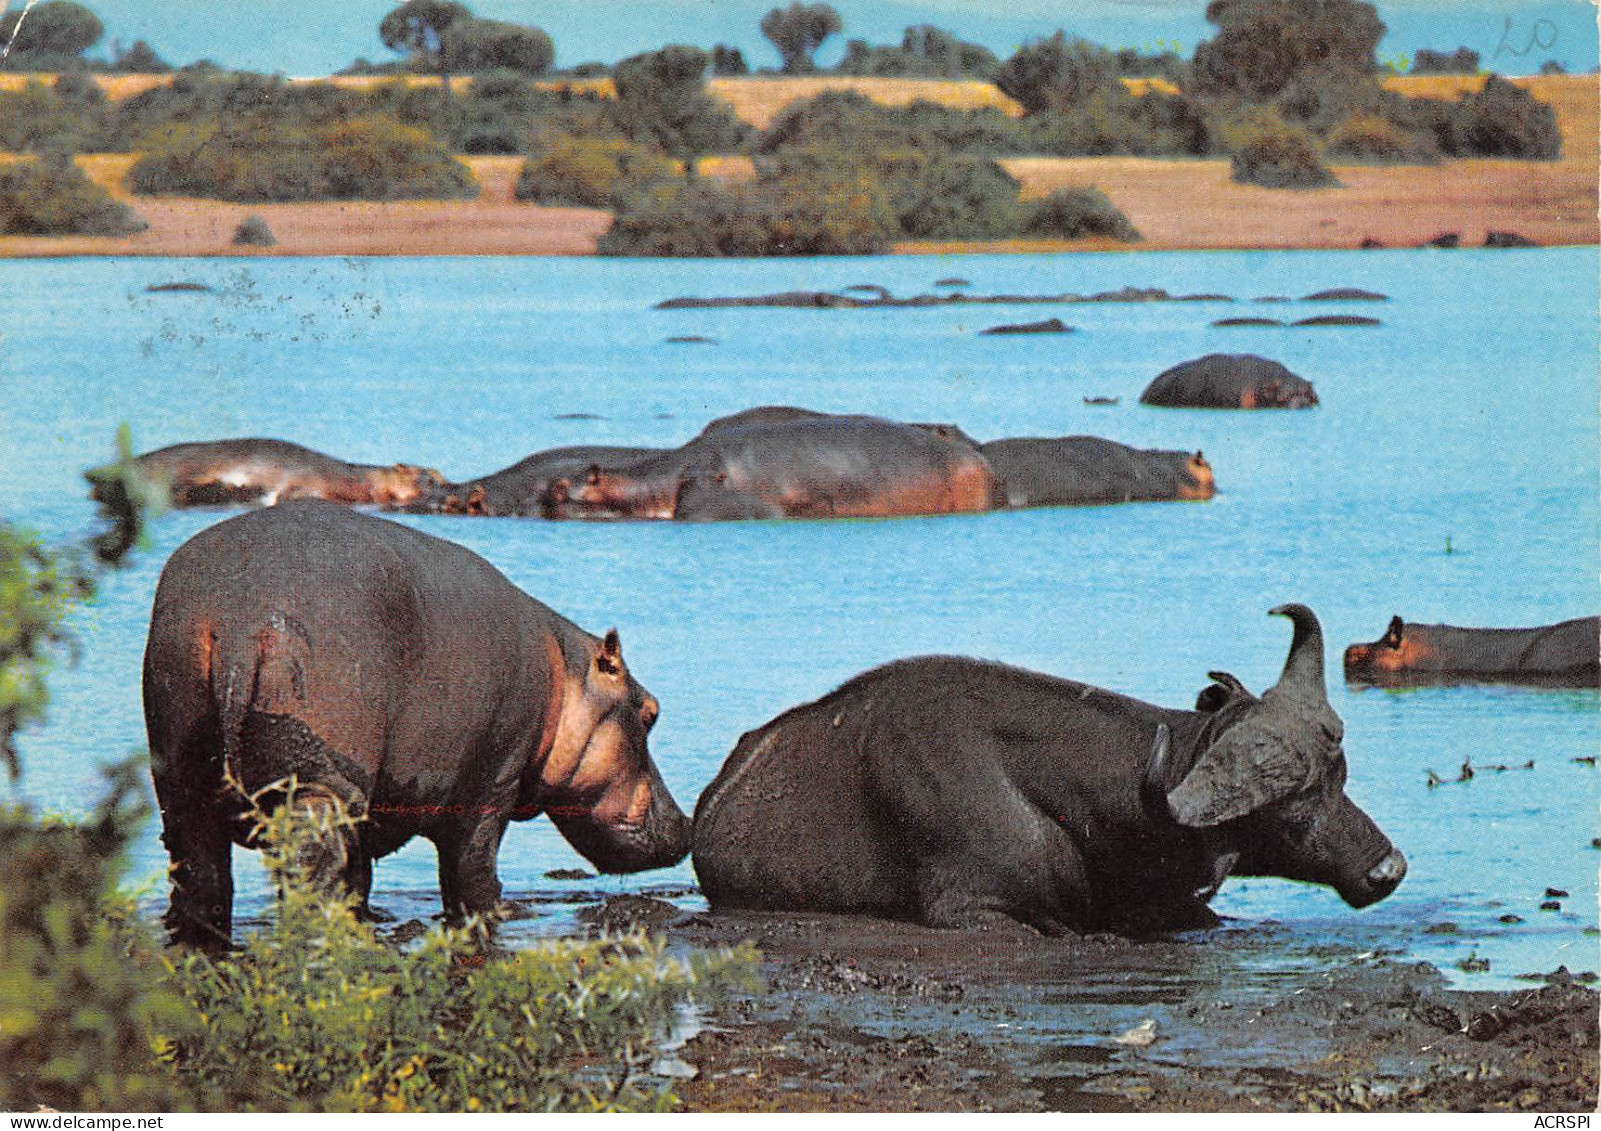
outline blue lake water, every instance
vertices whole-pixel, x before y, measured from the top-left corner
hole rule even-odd
[[[1097,434],[1135,445],[1205,450],[1221,489],[1215,501],[902,520],[678,525],[420,517],[403,520],[474,548],[532,594],[594,632],[618,625],[632,670],[664,704],[652,749],[686,811],[743,731],[881,661],[933,651],[997,658],[1173,705],[1189,705],[1211,667],[1232,670],[1258,691],[1276,678],[1291,633],[1265,610],[1294,599],[1318,610],[1330,641],[1330,701],[1345,720],[1351,793],[1409,856],[1412,871],[1390,900],[1355,913],[1328,890],[1269,879],[1230,880],[1213,904],[1242,930],[1271,919],[1298,947],[1347,946],[1430,960],[1466,985],[1501,985],[1520,972],[1596,968],[1598,771],[1577,761],[1601,748],[1596,692],[1469,687],[1393,691],[1346,689],[1338,674],[1339,649],[1378,637],[1391,617],[1472,625],[1538,625],[1599,610],[1597,256],[1593,250],[1126,254],[715,262],[568,260],[62,260],[0,263],[0,514],[64,541],[93,524],[79,472],[109,456],[116,425],[128,421],[140,451],[184,440],[274,435],[360,462],[422,462],[457,478],[499,469],[538,449],[568,443],[680,444],[712,417],[766,402],[960,424],[973,436]],[[99,796],[96,766],[144,745],[137,671],[160,565],[182,541],[227,512],[184,512],[158,518],[146,548],[73,618],[82,660],[56,680],[51,722],[24,735],[21,794],[46,807],[81,812]],[[950,274],[971,279],[974,293],[1096,291],[1127,285],[1251,298],[1357,285],[1393,296],[1387,304],[1125,304],[844,311],[652,311],[661,298],[877,283],[909,295]],[[1142,408],[1138,394],[1165,367],[1211,352],[1260,352],[1315,382],[1322,407],[1296,413],[1219,413]],[[511,828],[499,859],[508,894],[534,897],[545,913],[518,926],[533,933],[571,926],[547,869],[584,866],[547,821]],[[375,901],[408,916],[438,909],[433,851],[421,841],[378,865]],[[1218,317],[1356,312],[1383,318],[1371,328],[1213,329]],[[251,854],[236,853],[241,919],[264,913],[267,885]],[[1057,314],[1077,329],[1072,335],[983,338],[978,329]],[[587,890],[632,891],[693,880],[688,863],[670,871],[588,883]],[[165,859],[153,821],[136,847],[134,874],[159,880]],[[1429,770],[1451,780],[1466,757],[1482,770],[1471,782],[1428,787]],[[146,293],[149,283],[202,281],[216,293]],[[1471,951],[1492,962],[1486,975],[1454,969]],[[1548,886],[1568,891],[1560,912],[1538,910]],[[1119,396],[1116,407],[1085,406],[1087,395]],[[717,344],[666,344],[689,333]]]

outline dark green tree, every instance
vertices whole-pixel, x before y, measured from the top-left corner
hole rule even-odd
[[[99,41],[105,30],[101,21],[91,10],[70,0],[46,0],[29,11],[20,6],[0,18],[0,44],[10,43],[14,54],[25,55],[33,53],[78,56]]]
[[[613,74],[617,92],[617,119],[629,139],[658,147],[670,156],[685,163],[686,177],[694,178],[700,156],[736,148],[743,142],[744,128],[727,107],[713,99],[705,90],[706,53],[695,47],[672,45],[660,50],[632,56],[618,63]]]
[[[786,74],[803,74],[816,70],[812,55],[825,40],[843,29],[843,23],[837,11],[826,3],[805,4],[797,0],[785,8],[775,8],[767,13],[760,23],[762,34],[773,43],[782,58],[782,71]]]
[[[999,62],[992,53],[980,45],[964,42],[942,29],[927,24],[906,28],[899,47],[874,47],[861,40],[852,40],[848,43],[846,56],[836,69],[841,74],[887,76],[917,76],[955,78],[971,77],[988,78],[994,75]]]
[[[1193,57],[1193,81],[1202,92],[1232,94],[1260,102],[1279,93],[1303,71],[1333,64],[1368,74],[1376,70],[1375,50],[1386,30],[1373,5],[1359,0],[1212,0],[1205,13],[1208,20],[1220,29],[1216,37],[1198,44]]]
[[[1128,97],[1119,80],[1116,59],[1107,49],[1078,38],[1070,40],[1059,30],[1053,37],[1024,46],[1001,66],[995,77],[996,85],[1030,114],[1047,110],[1068,111],[1098,93],[1113,92]]]
[[[1455,51],[1450,53],[1424,48],[1418,50],[1412,61],[1410,74],[1463,74],[1474,75],[1478,73],[1481,58],[1478,52],[1466,47],[1460,47]]]
[[[384,17],[379,26],[380,39],[388,49],[410,53],[415,61],[438,71],[447,90],[449,86],[449,57],[443,48],[446,32],[455,22],[472,18],[470,10],[463,5],[452,0],[407,0]]]
[[[170,73],[174,68],[159,56],[155,50],[145,41],[141,39],[125,50],[116,50],[111,66],[112,72],[143,74]]]
[[[717,43],[712,50],[712,69],[715,76],[741,76],[749,73],[749,68],[740,49]]]
[[[530,75],[541,75],[549,70],[555,59],[554,45],[549,35],[539,28],[494,20],[470,18],[454,20],[443,33],[441,49],[450,70],[460,73],[480,73],[492,70],[508,70]]]

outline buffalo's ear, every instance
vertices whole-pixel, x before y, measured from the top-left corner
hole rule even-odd
[[[1178,824],[1195,828],[1211,827],[1248,814],[1303,790],[1310,775],[1310,763],[1284,735],[1274,733],[1257,718],[1248,718],[1227,731],[1200,756],[1184,779],[1167,796],[1169,810]]]
[[[620,673],[623,669],[619,634],[616,628],[610,628],[604,637],[600,650],[596,656],[596,666],[602,672],[613,675]]]

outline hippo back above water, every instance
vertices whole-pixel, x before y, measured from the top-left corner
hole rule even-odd
[[[687,852],[689,828],[650,759],[646,739],[659,707],[624,667],[616,633],[597,639],[517,589],[485,560],[459,546],[388,521],[318,501],[296,501],[243,515],[200,532],[171,556],[158,585],[144,665],[144,698],[153,776],[174,873],[168,925],[176,941],[224,946],[231,922],[230,843],[249,843],[245,796],[274,803],[278,782],[295,777],[297,804],[316,809],[339,803],[358,820],[354,827],[325,832],[312,869],[322,882],[341,884],[366,899],[374,861],[420,834],[438,850],[443,904],[450,915],[491,910],[500,898],[495,858],[506,823],[548,813],[572,845],[603,871],[622,872],[672,865]]]
[[[1308,408],[1318,405],[1319,399],[1311,383],[1293,373],[1280,363],[1254,355],[1211,354],[1170,368],[1155,378],[1141,395],[1141,404],[1164,407],[1239,409]]]
[[[980,448],[1004,484],[1007,506],[1017,508],[1101,504],[1137,501],[1206,500],[1217,493],[1212,469],[1201,453],[1135,449],[1114,441],[1090,436],[1074,436],[1062,438],[1010,438],[984,444]]]
[[[1560,687],[1601,687],[1601,617],[1591,616],[1533,628],[1475,628],[1409,623],[1396,615],[1379,641],[1350,645],[1344,655],[1345,678],[1353,682],[1383,684],[1493,682],[1517,682]]]
[[[1310,610],[1293,604],[1277,610],[1295,621],[1294,639],[1279,682],[1258,700],[1231,676],[1217,672],[1192,711],[1163,708],[1082,684],[978,660],[936,656],[896,662],[858,676],[825,698],[792,710],[741,738],[695,812],[694,867],[712,908],[856,913],[950,927],[1019,922],[1046,933],[1105,930],[1136,934],[1216,922],[1206,904],[1230,874],[1277,876],[1330,886],[1357,908],[1387,897],[1405,875],[1405,858],[1346,793],[1341,723],[1324,696],[1322,632]]]
[[[595,466],[582,478],[554,483],[547,510],[554,517],[667,519],[881,517],[989,511],[999,504],[999,486],[989,463],[971,442],[924,427],[867,416],[834,416],[789,409],[762,409],[746,421],[713,425],[685,446],[613,471]]]
[[[274,439],[246,438],[172,445],[137,457],[135,465],[141,475],[163,493],[168,504],[177,508],[269,504],[296,498],[313,498],[348,504],[406,504],[443,480],[435,471],[404,463],[385,466],[349,463],[294,443]],[[120,490],[119,480],[96,469],[85,473],[91,484],[91,496],[102,500],[107,492]]]

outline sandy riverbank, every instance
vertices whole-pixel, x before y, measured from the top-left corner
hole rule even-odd
[[[1125,158],[1022,158],[1005,161],[1029,197],[1070,185],[1094,184],[1112,198],[1145,237],[1139,244],[1040,241],[899,246],[902,252],[1352,248],[1371,238],[1391,247],[1415,246],[1445,232],[1458,232],[1464,246],[1481,245],[1488,231],[1513,231],[1544,245],[1596,244],[1601,238],[1598,210],[1598,83],[1595,75],[1518,79],[1556,108],[1564,137],[1563,156],[1554,162],[1455,161],[1433,166],[1335,166],[1340,187],[1306,191],[1269,190],[1232,183],[1227,160],[1184,161]],[[592,255],[611,218],[602,210],[542,207],[515,202],[511,193],[520,159],[512,157],[465,158],[483,188],[477,200],[244,205],[182,197],[133,197],[123,186],[132,155],[87,155],[78,160],[92,178],[134,208],[150,227],[132,237],[0,237],[0,257],[101,256]],[[841,84],[892,102],[931,96],[960,105],[1003,105],[988,84],[824,79],[806,80],[721,80],[712,87],[750,121],[769,119],[788,100]],[[237,249],[229,241],[241,218],[262,215],[279,241],[269,249]],[[1408,93],[1450,98],[1473,79],[1390,79],[1389,84]],[[712,169],[732,178],[750,175],[748,162],[735,159]]]

